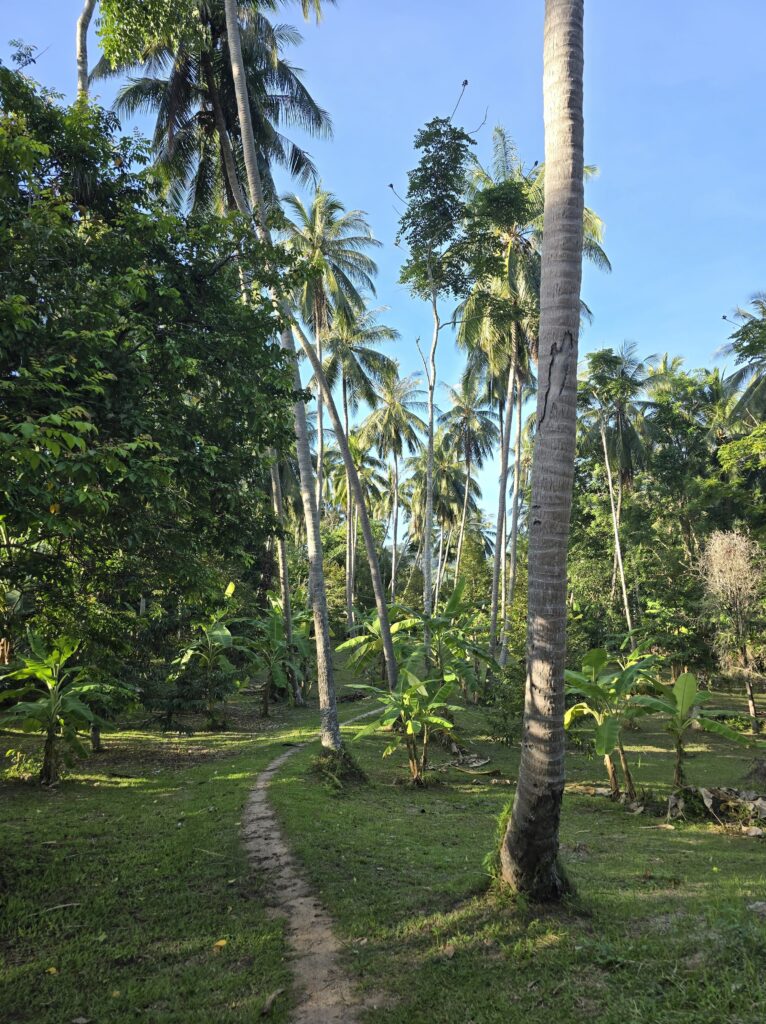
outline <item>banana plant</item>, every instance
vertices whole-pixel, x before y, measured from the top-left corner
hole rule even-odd
[[[612,755],[617,749],[623,774],[627,796],[633,802],[636,798],[636,789],[622,740],[622,729],[627,720],[639,713],[639,707],[631,703],[632,696],[639,685],[654,686],[656,657],[646,654],[644,644],[621,660],[612,658],[605,649],[592,649],[583,659],[581,671],[565,670],[566,694],[583,698],[565,712],[564,726],[567,730],[573,722],[583,717],[592,717],[596,723],[595,744],[597,754],[603,758],[613,799],[620,799],[621,792]]]
[[[455,683],[444,683],[440,680],[421,679],[404,665],[399,672],[397,686],[389,692],[375,687],[359,685],[355,688],[375,693],[383,708],[378,718],[358,731],[355,740],[371,734],[381,728],[393,728],[395,739],[384,749],[383,756],[388,756],[402,745],[406,746],[411,780],[414,785],[423,786],[428,763],[430,737],[434,729],[452,732],[454,725],[445,715],[461,710],[458,706],[449,704],[449,700],[455,689]]]
[[[692,673],[683,673],[672,686],[658,686],[659,695],[637,694],[631,697],[630,704],[635,707],[668,715],[667,729],[674,742],[675,750],[674,787],[681,788],[685,783],[684,763],[686,755],[684,743],[686,734],[695,724],[704,731],[718,735],[741,745],[765,747],[766,743],[754,739],[736,731],[719,719],[725,712],[702,707],[713,695],[708,691],[700,690],[696,676]]]
[[[266,675],[263,694],[263,705],[262,710],[264,717],[268,717],[270,696],[272,689],[284,692],[299,705],[304,702],[299,683],[301,673],[300,662],[300,645],[302,638],[300,632],[293,630],[293,648],[287,643],[281,602],[271,596],[268,610],[262,619],[256,623],[257,637],[253,645],[253,650],[256,662]]]
[[[348,654],[348,666],[366,671],[379,666],[385,676],[384,652],[383,641],[379,617],[375,611],[360,623],[363,631],[341,643],[335,650]],[[411,613],[391,623],[390,628],[397,664],[409,657],[414,643],[409,633],[418,626],[420,619]],[[392,619],[399,606],[392,606]]]
[[[86,670],[68,664],[79,649],[79,641],[60,637],[49,649],[37,635],[30,633],[28,637],[31,654],[20,659],[23,666],[0,677],[0,685],[10,681],[19,681],[21,686],[0,692],[0,703],[14,702],[0,714],[0,722],[4,725],[15,726],[26,732],[44,734],[43,759],[39,782],[51,786],[58,781],[62,746],[74,755],[87,756],[87,751],[77,735],[78,730],[90,728],[94,724],[105,725],[88,704],[92,701],[104,701],[121,689],[115,685],[89,682]]]

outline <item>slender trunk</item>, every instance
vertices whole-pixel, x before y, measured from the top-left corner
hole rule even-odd
[[[56,737],[54,728],[50,728],[47,732],[44,744],[43,757],[43,762],[40,775],[40,780],[41,784],[49,786],[58,782],[58,771],[56,741]]]
[[[569,886],[558,862],[560,809],[564,786],[564,678],[566,633],[567,551],[573,486],[576,430],[576,387],[583,230],[583,0],[546,0],[544,37],[545,205],[540,299],[539,384],[529,529],[529,573],[527,679],[521,758],[513,809],[501,850],[502,876],[511,886],[535,899],[559,899]]]
[[[428,425],[425,512],[423,539],[423,596],[424,614],[426,621],[424,629],[424,645],[426,666],[430,665],[430,653],[431,633],[429,619],[432,613],[433,605],[432,565],[433,501],[434,445],[434,398],[436,382],[436,354],[440,325],[436,294],[432,294],[433,334],[426,372],[428,387]]]
[[[285,640],[289,651],[294,654],[293,628],[286,539],[283,530],[276,539],[278,568],[284,627]],[[283,528],[284,518],[283,499],[279,468],[276,462],[272,462],[271,469],[272,497],[274,511],[278,524]],[[292,668],[288,668],[288,677],[290,681],[296,706],[301,706],[305,703],[298,678]]]
[[[322,514],[324,475],[324,440],[323,401],[322,392],[318,382],[316,382],[317,392],[316,400],[317,404],[317,506],[320,519]],[[321,300],[317,297],[314,304],[314,322],[313,326],[318,360],[321,366],[323,357],[322,341],[324,326],[324,313]]]
[[[348,467],[346,467],[346,512],[345,535],[346,542],[345,565],[345,594],[347,625],[347,629],[350,635],[354,625],[352,587],[351,583],[352,567],[352,499]],[[344,424],[343,426],[345,437],[349,437],[348,389],[346,377],[342,373],[342,401]]]
[[[342,745],[335,695],[332,654],[318,519],[305,407],[301,400],[295,404],[296,446],[308,549],[310,590],[312,599],[317,657],[317,683],[320,711],[320,733],[322,746],[339,751]],[[263,240],[270,243],[270,238],[252,125],[241,46],[236,0],[225,0],[227,34],[251,205],[257,213],[257,232]],[[281,332],[281,346],[292,356],[295,390],[302,390],[292,332],[288,327]],[[289,312],[283,305],[283,314]]]
[[[436,565],[436,574],[434,598],[434,609],[438,608],[440,588],[442,563],[444,550],[444,527],[442,523],[439,528],[439,544]]]
[[[504,546],[503,539],[506,514],[506,503],[508,468],[514,387],[516,374],[516,354],[514,346],[509,372],[503,416],[503,428],[501,442],[501,461],[493,570],[491,601],[489,642],[490,654],[496,657],[498,615],[501,567],[504,567]]]
[[[500,643],[502,647],[502,636],[505,625],[507,613],[507,532],[508,526],[507,503],[507,493],[506,496],[506,506],[504,513],[502,524],[502,533],[501,537],[502,555],[500,585],[500,596],[498,614],[501,625],[500,636]]]
[[[300,325],[296,323],[295,328],[303,349],[322,388],[325,406],[350,480],[352,494],[357,507],[380,625],[389,688],[394,689],[397,681],[398,671],[390,628],[388,612],[375,542],[358,474],[353,462],[347,440],[333,396],[314,350],[301,330]]]
[[[611,799],[615,800],[619,800],[621,794],[615,766],[611,755],[608,754],[604,756],[604,764],[607,772],[611,794]]]
[[[352,510],[352,528],[351,561],[351,585],[352,609],[356,600],[356,579],[357,557],[357,545],[358,537],[359,515],[358,510],[355,506]]]
[[[466,482],[459,531],[455,564],[455,582],[457,582],[459,575],[465,531],[470,493],[471,475],[471,458],[470,451],[466,451]]]
[[[396,586],[396,574],[398,565],[397,558],[398,537],[399,491],[398,460],[396,453],[394,453],[393,462],[393,474],[394,492],[393,496],[392,547],[391,594],[391,602],[395,602]]]
[[[635,786],[621,739],[618,743],[618,751],[622,770],[627,794],[630,801],[635,801],[637,796]]]
[[[96,0],[85,0],[83,7],[76,24],[76,54],[77,76],[77,96],[87,98],[89,91],[87,38],[88,30],[96,4]]]
[[[633,627],[628,597],[623,563],[619,528],[612,475],[605,429],[603,422],[599,425],[605,461],[614,538],[615,550],[615,555],[617,562],[623,600],[623,607],[630,638],[631,650],[635,649],[635,640],[632,634]]]
[[[522,418],[523,410],[523,399],[521,381],[517,379],[516,408],[516,429],[514,449],[514,471],[511,528],[511,543],[508,596],[501,637],[500,666],[507,665],[509,628],[515,594],[516,581],[520,494]]]
[[[682,740],[680,737],[675,740],[675,755],[674,778],[673,784],[676,789],[682,788],[685,782],[684,769],[683,764],[685,753]]]
[[[614,602],[616,591],[618,571],[618,564],[616,546],[613,555],[613,561],[612,578],[610,592],[610,603]],[[621,521],[621,514],[623,490],[621,474],[618,474],[617,489],[617,529],[619,532]]]
[[[207,52],[203,51],[201,55],[200,62],[208,92],[209,99],[213,112],[219,143],[226,182],[237,209],[242,214],[248,217],[250,212],[240,184],[233,152],[218,88],[215,78],[211,61]]]

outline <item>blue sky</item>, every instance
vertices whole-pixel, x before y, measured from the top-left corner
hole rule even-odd
[[[606,221],[605,246],[614,268],[610,276],[586,267],[582,295],[594,313],[594,323],[583,330],[581,351],[633,340],[642,354],[667,352],[684,356],[689,366],[709,365],[732,329],[720,318],[766,285],[766,64],[766,2],[753,0],[586,0],[586,161],[600,166],[600,177],[589,186],[586,200]],[[488,118],[477,138],[479,156],[488,156],[492,126],[501,123],[510,131],[525,163],[543,158],[541,74],[543,0],[384,0],[341,0],[319,27],[303,25],[304,44],[291,55],[316,99],[332,114],[335,130],[333,141],[307,140],[324,182],[347,206],[364,209],[383,248],[379,254],[378,303],[390,307],[384,319],[402,332],[396,354],[407,373],[420,368],[414,338],[429,338],[430,313],[397,283],[401,253],[393,244],[398,216],[388,182],[404,193],[407,171],[413,164],[412,135],[431,116],[450,113],[465,77],[470,83],[455,119],[471,130]],[[31,74],[71,97],[75,83],[74,30],[80,0],[40,0],[28,6],[1,0],[0,57],[7,58],[6,40],[19,37],[45,50]],[[461,359],[446,336],[439,355],[438,378],[452,382],[459,375]],[[485,504],[492,507],[495,470],[484,472]],[[287,4],[281,20],[300,24],[298,5]]]

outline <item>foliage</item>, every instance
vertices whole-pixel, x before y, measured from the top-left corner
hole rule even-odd
[[[21,658],[21,667],[0,676],[0,685],[17,680],[21,683],[20,687],[0,690],[0,704],[11,705],[0,712],[0,722],[7,727],[15,726],[24,732],[41,733],[44,738],[43,757],[40,780],[45,785],[52,785],[59,780],[59,763],[62,750],[78,756],[86,756],[87,752],[77,735],[78,731],[102,723],[90,706],[95,701],[104,702],[127,692],[113,685],[92,681],[85,669],[68,664],[78,651],[79,642],[61,637],[48,648],[40,637],[29,633],[30,654]]]
[[[660,695],[638,694],[631,697],[631,706],[668,715],[667,731],[673,739],[675,747],[674,787],[684,786],[685,778],[684,767],[686,734],[695,725],[703,730],[723,737],[735,743],[760,745],[720,720],[726,713],[702,707],[713,695],[708,691],[699,690],[696,675],[684,672],[671,687],[657,687]]]
[[[100,6],[99,33],[105,56],[113,65],[136,61],[157,41],[169,39],[176,43],[192,32],[195,26],[199,32],[198,6],[195,0],[101,0]]]
[[[115,138],[113,117],[91,106],[59,107],[22,76],[0,67],[0,272],[5,286],[0,304],[0,502],[2,509],[0,591],[20,594],[25,620],[45,636],[70,635],[82,639],[85,660],[113,674],[142,672],[149,654],[170,662],[177,630],[209,609],[232,575],[254,590],[271,570],[262,557],[273,522],[268,486],[268,450],[286,447],[293,391],[290,374],[273,335],[280,322],[263,289],[294,288],[297,280],[280,250],[265,251],[239,219],[183,219],[167,213],[148,176],[133,171],[146,159],[143,144]],[[248,307],[241,303],[238,263],[259,287]],[[23,643],[22,616],[3,617],[12,647]]]
[[[400,667],[397,685],[393,691],[381,691],[374,687],[357,685],[356,688],[376,693],[378,702],[384,706],[380,718],[358,730],[355,739],[370,734],[381,728],[393,728],[395,739],[385,748],[383,756],[388,756],[402,744],[406,747],[412,784],[423,786],[428,765],[429,743],[433,730],[441,730],[450,734],[455,724],[445,716],[451,712],[459,711],[460,707],[447,703],[455,690],[454,683],[431,679],[421,679],[406,667]]]

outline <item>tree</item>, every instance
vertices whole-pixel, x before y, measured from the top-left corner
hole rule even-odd
[[[620,530],[623,488],[632,481],[636,465],[642,451],[638,428],[643,413],[638,399],[648,382],[644,365],[635,355],[635,345],[626,344],[616,353],[608,348],[587,355],[587,369],[580,391],[586,414],[593,421],[602,449],[608,488],[614,543],[615,572],[620,582],[625,617],[628,630],[632,635],[633,624],[624,567]],[[612,463],[613,458],[617,466],[617,485],[615,485]]]
[[[427,426],[420,415],[426,404],[422,401],[423,391],[418,386],[417,376],[413,375],[403,378],[398,376],[398,366],[385,373],[378,387],[377,404],[362,425],[362,443],[376,446],[382,458],[392,457],[393,469],[392,540],[391,603],[395,601],[398,558],[399,493],[400,489],[399,466],[405,448],[413,455],[421,445],[420,436],[427,432]]]
[[[464,373],[457,389],[448,387],[448,394],[453,407],[439,417],[439,422],[445,429],[445,439],[448,444],[456,448],[465,461],[466,479],[455,562],[455,579],[459,579],[460,565],[469,502],[471,475],[473,467],[480,469],[486,457],[490,456],[497,439],[497,416],[480,391],[480,381],[472,373]]]
[[[350,414],[356,412],[362,400],[372,408],[377,402],[377,388],[387,374],[391,373],[395,365],[392,359],[377,350],[381,344],[398,338],[398,331],[377,322],[379,310],[341,309],[333,309],[332,327],[327,337],[327,356],[324,371],[328,386],[333,389],[340,382],[344,432],[347,439],[350,435]],[[349,472],[346,515],[347,543],[346,581],[347,625],[349,631],[353,626],[353,546],[352,511],[353,499]]]
[[[421,351],[428,389],[427,473],[424,518],[423,559],[423,603],[426,616],[431,614],[433,597],[432,566],[433,473],[436,370],[436,354],[442,323],[438,300],[449,295],[459,296],[466,290],[468,278],[468,254],[466,250],[465,207],[466,173],[469,152],[475,141],[449,119],[433,118],[415,137],[415,149],[422,152],[418,165],[408,173],[407,207],[400,220],[397,242],[405,241],[409,254],[399,278],[418,297],[430,303],[433,322],[431,343],[427,359]]]
[[[735,659],[743,669],[749,710],[755,732],[760,731],[751,675],[748,643],[755,616],[761,604],[764,574],[763,555],[759,545],[745,534],[735,531],[715,531],[710,536],[702,554],[700,565],[707,593],[720,617],[716,637],[723,660]]]
[[[766,293],[762,292],[754,295],[751,300],[752,312],[738,307],[734,314],[739,322],[737,330],[731,335],[732,342],[726,351],[735,355],[736,361],[740,367],[731,377],[732,384],[738,389],[745,388],[733,412],[734,418],[751,418],[761,420],[766,409]]]
[[[308,207],[294,194],[283,196],[283,202],[292,213],[295,220],[286,219],[285,232],[292,248],[305,259],[312,271],[301,288],[300,308],[304,321],[310,325],[319,361],[323,361],[323,341],[330,324],[331,307],[350,317],[365,305],[359,289],[375,293],[373,278],[377,272],[377,265],[364,250],[381,244],[373,235],[362,210],[347,211],[334,195],[320,187],[316,190]],[[323,481],[324,432],[322,391],[317,389],[317,505],[321,516]]]
[[[539,382],[529,533],[529,577],[527,679],[521,761],[515,801],[501,849],[502,876],[512,887],[538,899],[558,899],[567,888],[567,881],[558,863],[558,832],[564,781],[564,673],[567,582],[566,562],[576,439],[576,378],[583,240],[583,0],[546,0],[544,37],[545,205],[540,301]]]
[[[88,61],[87,36],[89,27],[96,4],[96,0],[84,0],[83,7],[76,24],[76,52],[77,74],[77,89],[78,97],[83,96],[87,98],[89,81],[88,74]]]

